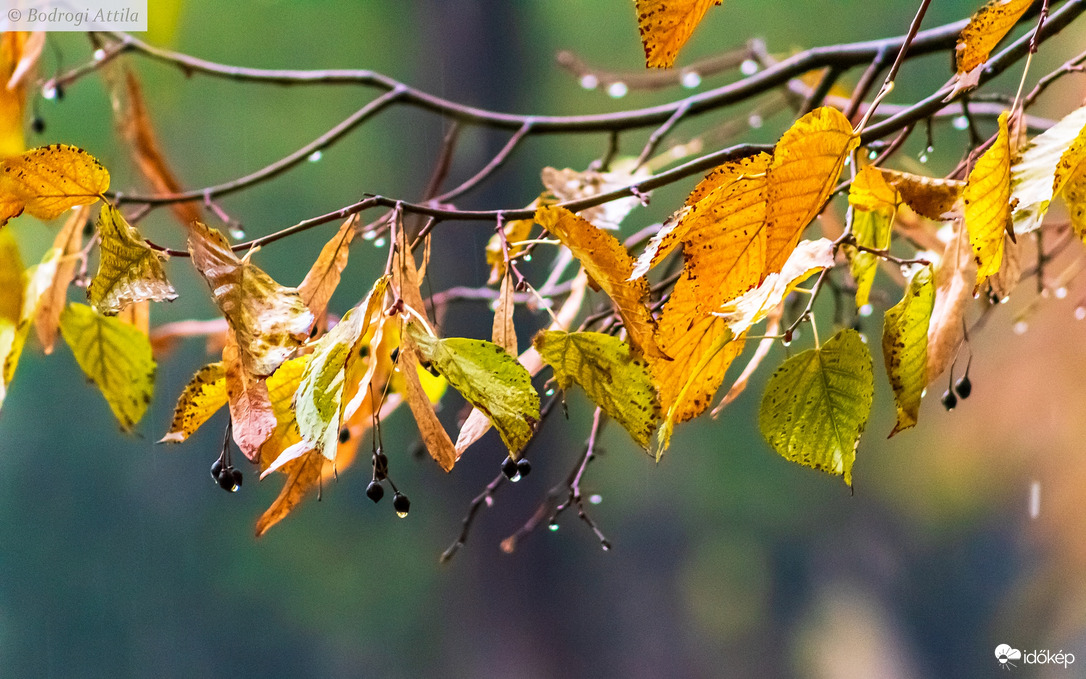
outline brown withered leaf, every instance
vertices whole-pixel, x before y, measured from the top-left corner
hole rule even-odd
[[[936,292],[928,330],[927,380],[929,385],[942,374],[953,360],[960,344],[964,338],[964,322],[965,314],[972,299],[976,278],[976,266],[962,219],[955,220],[955,233],[947,245],[937,269],[935,278]]]
[[[654,337],[656,326],[646,302],[650,290],[644,278],[629,280],[635,265],[628,252],[616,238],[566,209],[559,207],[540,207],[536,213],[535,220],[562,242],[581,263],[589,277],[610,297],[622,319],[632,346],[646,357],[664,358],[657,345]]]
[[[635,4],[638,18],[638,23],[646,58],[646,65],[650,68],[668,68],[673,66],[679,51],[687,42],[710,7],[721,4],[722,0],[636,0]]]
[[[276,428],[276,419],[272,409],[267,385],[265,380],[250,373],[245,367],[240,348],[233,333],[228,333],[227,342],[222,355],[231,420],[233,438],[244,455],[253,462],[259,461],[261,447]]]
[[[194,265],[208,283],[215,302],[236,335],[242,364],[251,375],[261,377],[272,374],[279,365],[289,358],[307,337],[315,319],[296,290],[282,286],[251,262],[248,255],[239,260],[223,235],[200,222],[193,222],[189,232],[189,249]]]
[[[347,265],[350,245],[353,239],[358,220],[358,215],[353,215],[343,223],[335,236],[324,246],[310,270],[298,287],[298,293],[315,318],[320,319],[324,316],[329,302],[340,281],[342,273]]]
[[[67,299],[68,288],[74,278],[78,263],[78,256],[82,248],[82,237],[84,226],[90,214],[90,206],[83,206],[72,212],[54,239],[53,248],[58,252],[59,256],[55,275],[48,288],[43,292],[35,322],[36,334],[45,354],[51,354],[55,346],[59,325],[59,320]]]
[[[176,292],[167,280],[163,264],[167,258],[164,254],[151,248],[144,240],[137,230],[126,221],[118,209],[106,202],[101,209],[97,227],[100,238],[100,259],[98,271],[87,290],[88,300],[101,313],[113,316],[129,305],[144,301],[171,301],[177,298]]]
[[[966,184],[964,181],[927,177],[904,172],[883,169],[882,174],[889,184],[899,191],[903,202],[918,214],[932,220],[942,220],[953,210]]]
[[[767,174],[767,234],[766,273],[778,272],[794,249],[806,227],[820,212],[831,195],[847,157],[860,143],[847,118],[839,111],[830,107],[820,107],[803,116],[786,131],[777,144]]]

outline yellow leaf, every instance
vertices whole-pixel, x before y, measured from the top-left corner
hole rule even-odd
[[[689,39],[709,8],[714,4],[719,5],[723,0],[635,0],[640,33],[646,56],[646,65],[651,68],[667,68],[673,66],[679,51]]]
[[[1035,0],[992,0],[972,16],[968,24],[960,34],[956,48],[957,79],[961,79],[972,72],[987,61],[990,53],[1029,8]]]
[[[300,296],[316,319],[323,318],[330,300],[341,279],[341,275],[348,262],[349,248],[355,234],[358,216],[354,215],[343,223],[337,233],[322,249],[317,259],[298,288]]]
[[[45,32],[30,33],[13,31],[0,34],[0,160],[22,153],[25,149],[24,129],[26,96],[28,83],[33,80],[32,72],[44,44]]]
[[[916,424],[923,392],[927,385],[928,333],[935,294],[932,269],[930,265],[920,269],[914,274],[905,290],[901,301],[886,311],[882,340],[883,355],[888,378],[894,394],[897,411],[897,420],[891,436]]]
[[[867,211],[875,211],[891,215],[895,212],[902,199],[897,189],[887,181],[887,177],[879,169],[869,165],[864,165],[857,173],[850,187],[849,202],[856,209]]]
[[[179,443],[185,440],[222,407],[228,403],[224,365],[221,361],[206,365],[199,369],[183,390],[178,399],[169,430],[159,443]]]
[[[936,293],[928,331],[927,379],[929,384],[939,377],[952,362],[964,337],[964,316],[969,304],[972,300],[976,277],[976,264],[972,257],[962,219],[955,219],[954,235],[948,243],[936,271]]]
[[[121,79],[108,77],[114,72],[107,67],[106,73],[109,80],[113,80],[111,91],[115,123],[120,135],[127,143],[136,166],[153,189],[159,194],[170,194],[182,192],[182,186],[170,167],[161,149],[145,103],[140,84],[135,72],[125,66],[118,66],[123,75],[123,83],[115,81]],[[172,203],[170,207],[182,225],[186,226],[195,220],[202,220],[202,212],[197,202],[189,201]]]
[[[888,184],[900,193],[901,200],[917,213],[929,219],[936,220],[944,219],[946,214],[952,211],[965,186],[965,182],[954,180],[926,177],[909,173],[883,169],[881,171]]]
[[[867,165],[860,169],[850,187],[849,200],[854,209],[852,231],[858,245],[883,251],[889,247],[892,223],[900,200],[900,194],[886,180],[884,176],[877,168]],[[846,245],[845,251],[856,286],[856,306],[861,307],[867,304],[878,260],[876,255]]]
[[[1009,144],[1007,121],[1007,112],[999,117],[999,131],[995,142],[977,161],[968,178],[966,187],[963,191],[965,226],[968,231],[974,258],[978,265],[977,280],[978,285],[999,270],[1003,255],[1003,235],[1011,229],[1010,174],[1011,150]]]
[[[177,298],[177,294],[167,280],[163,266],[166,256],[148,246],[137,230],[129,224],[113,205],[106,203],[102,206],[97,226],[100,237],[100,259],[99,268],[87,291],[89,301],[102,314],[115,315],[128,305],[147,300],[160,301],[171,301]]]
[[[289,358],[307,337],[314,318],[295,289],[282,286],[249,261],[249,257],[239,260],[233,253],[227,240],[219,232],[195,221],[189,228],[189,249],[195,266],[210,286],[215,302],[236,335],[242,364],[246,371],[257,377],[270,375],[283,362]]]
[[[1014,230],[1016,234],[1028,233],[1039,227],[1059,184],[1065,183],[1056,179],[1056,173],[1064,156],[1086,128],[1086,105],[1069,114],[1043,133],[1030,140],[1023,150],[1019,159],[1012,165],[1011,176]]]
[[[647,449],[653,432],[659,419],[659,406],[645,361],[630,350],[630,345],[610,335],[594,332],[543,331],[536,336],[533,343],[545,363],[553,368],[558,387],[564,391],[576,384],[582,387],[592,402],[623,427],[641,447]]]
[[[1054,176],[1053,193],[1063,198],[1068,206],[1073,230],[1080,238],[1086,240],[1086,126],[1084,126],[1077,137],[1068,147],[1061,157]]]
[[[657,334],[658,347],[672,360],[651,360],[652,371],[664,413],[673,413],[674,422],[683,422],[703,412],[722,383],[729,365],[742,348],[742,342],[715,353],[710,362],[697,369],[703,358],[727,333],[726,323],[712,315],[725,302],[756,286],[764,276],[765,260],[766,170],[771,156],[761,154],[722,165],[712,172],[693,191],[673,233],[681,234],[686,264],[662,313]],[[681,404],[675,401],[684,387],[686,396]]]
[[[262,471],[267,470],[280,456],[288,448],[301,440],[297,424],[294,398],[303,374],[312,356],[308,354],[285,361],[266,381],[272,410],[276,420],[276,427],[261,448],[260,466]]]
[[[7,205],[21,203],[27,213],[44,220],[53,219],[72,207],[94,203],[109,187],[110,175],[97,160],[84,150],[69,145],[57,144],[30,150],[20,155],[8,158],[0,162],[0,204]],[[11,210],[4,210],[1,217]]]
[[[846,117],[838,110],[823,106],[803,116],[782,136],[775,149],[773,159],[767,171],[767,239],[766,272],[779,271],[797,244],[804,229],[821,211],[833,191],[847,155],[859,146],[859,140]]]
[[[58,330],[60,317],[66,302],[68,288],[74,278],[79,261],[78,256],[82,248],[83,230],[90,213],[90,206],[82,206],[72,212],[58,233],[52,247],[59,255],[56,273],[48,288],[43,294],[35,321],[38,340],[47,355],[52,353]]]
[[[645,356],[662,357],[654,338],[656,324],[646,303],[650,291],[644,278],[629,280],[634,264],[629,254],[617,239],[580,217],[561,207],[540,207],[536,213],[535,220],[562,242],[581,263],[587,273],[611,299],[620,314],[632,346]]]
[[[82,370],[97,385],[124,431],[130,431],[142,418],[152,397],[155,373],[155,365],[147,336],[117,319],[99,314],[92,307],[74,302],[66,308],[60,319],[61,333]]]
[[[0,319],[5,319],[16,325],[20,319],[26,282],[23,262],[16,239],[10,230],[0,229]]]

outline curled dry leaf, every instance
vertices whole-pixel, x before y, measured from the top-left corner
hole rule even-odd
[[[766,272],[779,271],[792,252],[806,227],[821,211],[832,193],[848,155],[859,146],[859,140],[847,118],[838,110],[828,107],[820,107],[800,118],[779,140],[767,173],[767,239]]]
[[[242,354],[234,333],[228,333],[227,342],[223,350],[222,359],[234,440],[243,454],[251,461],[256,462],[260,459],[260,449],[275,429],[276,419],[272,410],[267,384],[263,378],[254,375],[247,370],[242,359]]]
[[[298,288],[299,295],[315,318],[320,319],[324,317],[330,300],[339,283],[348,261],[349,247],[353,239],[358,220],[358,215],[353,215],[340,226],[335,236],[325,244],[313,265]]]
[[[722,0],[636,0],[635,4],[638,18],[638,23],[646,58],[646,65],[650,68],[668,68],[673,66],[679,51],[686,43],[710,7],[721,4]]]
[[[589,277],[610,297],[621,317],[633,347],[646,356],[664,358],[654,339],[656,324],[646,303],[649,291],[647,282],[642,278],[629,280],[635,263],[619,241],[613,236],[566,209],[558,207],[542,207],[537,210],[535,220],[566,246],[581,263]]]
[[[881,171],[888,184],[898,191],[902,201],[918,214],[931,220],[943,220],[953,210],[967,182],[956,180],[935,178],[898,171],[883,169]]]
[[[151,248],[135,228],[130,225],[113,205],[107,203],[102,206],[97,226],[100,237],[100,259],[98,271],[87,290],[88,300],[99,312],[109,315],[115,315],[129,305],[144,301],[171,301],[177,298],[177,294],[166,278],[163,264],[167,258],[164,254]]]
[[[964,337],[965,314],[969,304],[972,300],[976,277],[976,265],[969,246],[965,229],[960,216],[955,222],[953,236],[947,245],[935,274],[936,292],[928,332],[927,378],[929,385],[942,374],[951,363]]]
[[[248,373],[256,377],[271,375],[279,365],[290,357],[307,337],[314,318],[296,290],[282,286],[249,261],[249,257],[238,259],[221,233],[195,221],[189,230],[189,251],[194,265],[209,285],[215,302],[235,334],[243,366]]]

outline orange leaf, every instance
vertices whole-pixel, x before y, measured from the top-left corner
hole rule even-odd
[[[44,45],[45,32],[6,32],[0,35],[0,159],[10,157],[22,153],[25,149],[24,126],[27,83],[33,80],[33,72]]]
[[[300,296],[315,318],[319,319],[323,318],[330,300],[341,279],[341,275],[348,262],[349,248],[355,234],[358,216],[353,215],[343,223],[335,236],[325,244],[313,265],[298,288]]]
[[[59,253],[60,258],[58,262],[56,272],[49,286],[42,296],[35,321],[36,333],[43,350],[47,355],[52,353],[57,336],[60,315],[66,303],[68,287],[74,278],[78,262],[77,256],[82,248],[83,230],[89,216],[90,206],[82,206],[69,216],[55,238],[53,246]]]
[[[859,141],[846,117],[838,110],[823,106],[803,116],[781,137],[775,149],[773,159],[767,171],[767,242],[766,273],[779,271],[797,244],[803,231],[821,211],[832,193],[848,154],[858,147]]]
[[[228,333],[226,345],[223,350],[222,358],[226,377],[226,386],[234,440],[247,458],[255,462],[259,461],[261,447],[270,436],[276,427],[276,419],[272,409],[267,385],[265,381],[249,373],[242,361],[240,348],[233,333]]]
[[[964,337],[964,315],[972,299],[976,276],[976,264],[973,259],[964,225],[960,216],[955,222],[955,231],[942,256],[936,275],[936,293],[928,331],[927,379],[930,384],[943,373],[953,360]]]
[[[932,220],[943,220],[946,214],[951,212],[961,195],[965,182],[949,179],[933,178],[909,173],[883,169],[882,173],[887,182],[899,192],[902,201],[918,214]]]
[[[646,63],[649,68],[671,67],[674,63],[679,51],[689,39],[711,5],[720,5],[723,0],[636,0],[635,4],[638,17],[638,22],[646,57]]]

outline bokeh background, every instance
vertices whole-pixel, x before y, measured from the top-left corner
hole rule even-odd
[[[455,560],[442,567],[437,557],[457,533],[468,503],[496,473],[504,452],[491,434],[447,476],[415,454],[416,436],[407,410],[394,414],[383,434],[394,477],[413,502],[406,521],[365,499],[366,467],[352,468],[259,541],[252,536],[255,519],[278,493],[278,478],[225,494],[207,476],[220,442],[223,413],[183,446],[159,447],[177,393],[208,356],[201,340],[187,341],[160,362],[155,400],[136,437],[123,435],[63,344],[51,358],[30,347],[0,416],[0,677],[901,677],[995,677],[994,646],[1071,651],[1080,657],[1070,669],[1017,667],[1015,676],[1086,677],[1086,362],[1081,360],[1086,326],[1073,318],[1086,286],[1054,279],[1081,256],[1077,246],[1048,281],[1069,294],[1042,296],[1030,279],[973,339],[973,397],[948,414],[930,393],[918,428],[886,441],[894,417],[890,394],[880,386],[874,415],[859,449],[853,496],[840,481],[788,463],[773,454],[757,433],[756,415],[764,374],[717,421],[705,417],[678,430],[666,459],[656,465],[613,426],[605,431],[603,457],[589,468],[584,489],[603,498],[591,511],[615,547],[606,553],[583,524],[566,515],[559,530],[533,533],[509,556],[497,549],[577,460],[592,414],[581,395],[570,396],[570,418],[549,421],[532,451],[533,475],[500,491]],[[637,71],[643,62],[632,4],[627,0],[440,0],[341,2],[313,0],[150,0],[151,41],[212,60],[264,67],[374,69],[455,101],[498,110],[558,114],[619,110],[684,96],[682,88],[613,98],[555,67],[555,53],[565,48],[598,67]],[[213,80],[132,58],[142,76],[151,112],[173,166],[188,186],[211,185],[255,170],[310,141],[375,95],[356,87],[284,88]],[[254,237],[355,201],[364,190],[415,199],[424,188],[447,124],[431,115],[400,108],[379,116],[310,163],[221,203]],[[776,55],[820,44],[897,35],[907,27],[917,3],[760,1],[713,8],[681,58],[683,64],[761,36]],[[142,186],[113,130],[106,88],[93,76],[70,87],[62,101],[35,100],[48,129],[31,143],[61,141],[86,147],[112,170],[116,189]],[[464,208],[526,205],[538,192],[541,166],[584,168],[607,148],[605,135],[531,138],[494,180],[459,203]],[[432,289],[486,282],[483,252],[492,224],[447,224],[436,233]],[[258,262],[285,285],[299,283],[333,226],[264,248]],[[206,287],[180,259],[168,271],[182,298],[153,309],[153,323],[215,316]],[[385,252],[359,240],[332,307],[341,312],[360,299],[383,267]],[[918,163],[925,141],[918,134],[901,157],[915,169],[944,174],[958,161],[967,133],[937,125],[927,169]],[[902,103],[938,88],[951,73],[945,55],[908,63],[893,99]],[[504,135],[468,129],[452,169],[452,181],[469,176],[504,143]],[[85,35],[53,35],[44,59],[44,73],[77,65],[91,56]],[[1044,48],[1032,67],[1034,79],[1086,47],[1081,21]],[[661,221],[693,185],[694,179],[655,193],[652,206],[629,215],[624,234]],[[487,338],[491,319],[484,303],[455,306],[444,324],[447,334]],[[1080,104],[1086,88],[1075,75],[1048,94],[1035,112],[1057,119]],[[29,262],[46,250],[56,227],[24,218],[11,224]],[[740,106],[689,120],[675,130],[676,141],[748,114]],[[180,246],[183,235],[164,209],[140,224],[157,241]],[[925,27],[968,16],[979,1],[934,2]],[[740,139],[772,143],[791,120],[784,110]],[[543,317],[517,312],[523,343]],[[1031,519],[1028,498],[1034,483],[1041,487],[1039,516]],[[645,133],[623,138],[623,153],[637,154]],[[999,84],[1013,94],[1020,68]],[[703,89],[738,76],[704,77]],[[878,336],[881,310],[864,327]],[[777,348],[762,373],[784,357]]]

